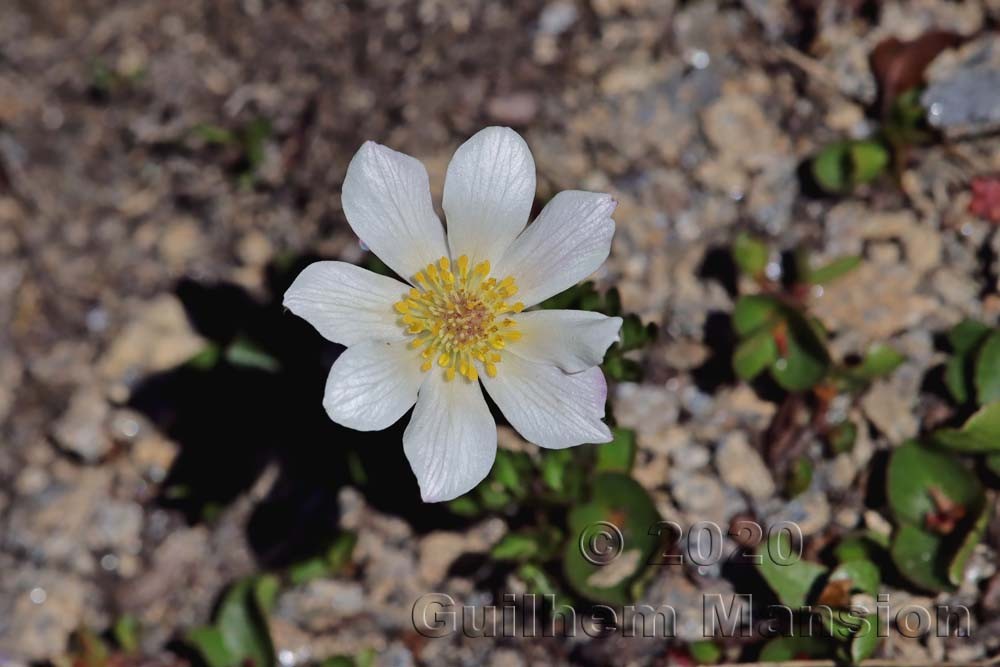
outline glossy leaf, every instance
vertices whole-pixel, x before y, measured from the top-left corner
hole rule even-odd
[[[982,489],[975,475],[951,454],[931,449],[910,441],[893,451],[889,462],[887,474],[887,495],[890,507],[898,520],[922,527],[928,515],[937,511],[933,495],[935,491],[952,502],[968,508],[978,507],[982,500]]]
[[[590,599],[609,604],[627,604],[633,601],[630,592],[630,584],[638,578],[659,544],[658,536],[650,534],[649,528],[659,522],[660,516],[647,491],[630,476],[618,473],[601,473],[594,477],[589,502],[573,507],[569,514],[568,532],[572,539],[567,540],[563,552],[563,570],[567,580],[576,592]],[[584,557],[583,551],[591,552],[586,536],[593,534],[593,529],[600,522],[609,522],[621,531],[622,547],[608,564],[596,564]]]
[[[941,561],[943,542],[941,536],[926,531],[910,523],[903,523],[894,536],[890,551],[892,559],[898,570],[911,582],[922,589],[930,591],[943,591],[952,589],[952,585],[948,578],[945,568]]]
[[[938,430],[932,434],[933,441],[942,447],[956,451],[971,453],[987,453],[1000,452],[1000,401],[996,401],[983,407],[975,413],[958,429],[950,428]]]
[[[992,514],[993,503],[990,497],[987,502],[984,502],[974,522],[962,540],[948,566],[948,579],[956,587],[961,585],[967,563],[975,548],[983,539],[987,531]]]
[[[736,348],[733,355],[733,369],[737,377],[745,381],[751,380],[777,361],[779,354],[777,345],[771,332],[767,330],[762,330],[742,341]]]
[[[809,659],[818,659],[831,657],[834,653],[834,645],[830,640],[821,637],[799,636],[790,636],[788,637],[777,637],[767,642],[761,651],[758,658],[760,662],[769,663],[782,663],[804,658]]]
[[[758,277],[764,274],[769,259],[770,251],[766,243],[746,233],[740,233],[735,240],[733,247],[733,258],[740,270],[752,277]]]
[[[618,472],[627,473],[631,470],[635,457],[637,447],[635,430],[616,427],[612,429],[613,441],[595,446],[596,456],[595,470],[605,472]]]
[[[994,401],[1000,401],[1000,330],[995,330],[987,337],[980,350],[975,365],[974,380],[979,404],[984,405]]]
[[[732,318],[734,329],[739,337],[745,337],[775,322],[780,314],[781,306],[780,302],[772,297],[761,295],[747,295],[739,298],[734,307]]]
[[[837,259],[821,267],[811,270],[808,276],[808,282],[812,284],[826,284],[846,275],[846,274],[860,266],[862,259],[858,256],[850,256]]]
[[[829,368],[829,357],[818,324],[797,313],[788,315],[787,353],[772,364],[771,373],[777,383],[788,391],[796,392],[811,389],[824,379]]]
[[[793,551],[790,535],[785,531],[777,531],[772,534],[766,544],[759,551],[762,561],[757,564],[757,568],[769,586],[775,593],[782,604],[795,608],[805,605],[809,599],[820,578],[826,574],[827,568],[820,564],[802,560],[798,551]]]

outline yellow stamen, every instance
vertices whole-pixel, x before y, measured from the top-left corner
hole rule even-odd
[[[414,274],[414,285],[400,301],[392,305],[405,331],[415,337],[409,342],[410,349],[419,350],[422,371],[430,372],[435,364],[441,368],[446,382],[460,376],[467,382],[477,382],[481,371],[492,377],[496,376],[502,355],[497,352],[522,337],[515,320],[505,315],[523,310],[523,303],[510,304],[506,300],[518,292],[515,279],[509,276],[501,279],[490,277],[490,262],[483,260],[470,269],[469,256],[463,255],[454,260],[443,257]]]

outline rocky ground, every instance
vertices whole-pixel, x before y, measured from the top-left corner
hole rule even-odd
[[[319,403],[324,369],[316,366],[282,386],[242,386],[232,377],[199,387],[176,369],[212,342],[251,330],[278,346],[322,344],[274,302],[288,268],[308,256],[366,260],[339,207],[339,184],[359,143],[372,138],[424,160],[437,202],[449,156],[460,142],[485,124],[507,124],[522,132],[536,157],[540,203],[562,188],[608,191],[619,200],[613,255],[596,279],[619,287],[625,309],[661,326],[657,343],[642,353],[645,380],[614,387],[616,417],[639,433],[638,477],[668,520],[727,522],[738,513],[797,521],[809,536],[836,526],[881,525],[855,494],[873,457],[916,433],[928,407],[922,388],[927,372],[942,360],[934,336],[967,315],[996,322],[999,239],[992,224],[969,213],[971,177],[1000,170],[1000,144],[988,119],[971,119],[945,101],[937,110],[956,138],[921,150],[902,173],[845,197],[817,197],[801,187],[801,162],[832,138],[868,135],[877,91],[867,56],[886,36],[911,39],[933,28],[986,37],[932,67],[931,84],[956,85],[973,47],[998,62],[996,0],[863,3],[610,0],[494,3],[386,0],[366,2],[15,0],[0,4],[0,603],[0,663],[21,665],[59,655],[71,631],[83,625],[102,630],[125,612],[141,620],[144,650],[155,655],[187,628],[206,621],[220,590],[230,580],[291,559],[285,529],[304,550],[317,523],[357,530],[356,573],[295,587],[281,595],[271,624],[282,664],[289,665],[372,647],[383,664],[554,664],[611,659],[662,664],[663,645],[633,641],[421,640],[412,631],[409,606],[419,594],[436,589],[466,599],[487,594],[451,566],[463,556],[485,552],[507,529],[498,517],[459,531],[416,508],[411,480],[376,498],[324,481],[340,432],[327,428]],[[819,295],[815,311],[834,334],[834,354],[857,352],[873,342],[893,342],[909,360],[848,410],[866,428],[853,452],[824,461],[807,492],[787,502],[758,451],[777,406],[746,385],[704,372],[720,353],[719,314],[731,312],[735,291],[712,261],[745,228],[765,234],[786,247],[804,243],[824,258],[862,252],[863,267]],[[882,649],[888,657],[965,660],[996,652],[1000,616],[979,598],[998,558],[993,544],[983,544],[956,599],[979,605],[974,639],[893,641]],[[650,590],[679,608],[699,606],[702,593],[733,590],[718,571],[665,570]],[[163,493],[173,481],[209,477],[225,488],[195,489],[214,503],[210,521]],[[406,472],[401,448],[388,444],[378,455]],[[305,504],[310,518],[274,521]],[[207,446],[221,447],[222,458],[198,455]]]

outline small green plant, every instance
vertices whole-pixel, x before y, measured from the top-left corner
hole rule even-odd
[[[851,450],[858,428],[847,419],[829,420],[829,406],[838,395],[847,394],[856,399],[873,381],[892,373],[905,358],[889,345],[874,344],[854,363],[838,362],[832,358],[828,348],[828,333],[811,309],[810,298],[814,288],[839,279],[860,265],[862,258],[855,256],[843,257],[814,268],[807,253],[801,249],[794,252],[790,279],[783,279],[768,270],[773,252],[766,242],[743,233],[735,240],[732,250],[734,262],[743,273],[753,279],[759,289],[758,293],[741,295],[735,303],[732,322],[737,341],[732,358],[732,367],[737,377],[747,382],[766,374],[782,389],[789,393],[785,410],[779,411],[775,425],[781,433],[772,433],[774,442],[793,442],[775,458],[780,460],[779,471],[787,477],[785,487],[788,495],[793,496],[809,487],[811,463],[799,456],[795,443],[803,443],[811,434],[824,439],[834,454]],[[809,404],[813,408],[808,429],[798,428],[798,434],[784,438],[785,425],[796,425],[795,413]]]
[[[985,469],[995,471],[1000,467],[1000,331],[974,320],[965,320],[954,327],[946,336],[952,353],[944,368],[945,383],[956,407],[955,416],[950,422],[927,433],[918,441],[910,442],[892,452],[887,475],[887,495],[896,525],[892,546],[892,558],[900,572],[919,588],[933,591],[952,590],[960,584],[972,549],[983,539],[991,514],[992,496],[966,458],[973,456],[982,457]]]
[[[257,178],[257,173],[264,159],[266,143],[272,134],[272,127],[268,119],[257,117],[232,129],[220,125],[210,124],[199,124],[192,129],[191,134],[206,145],[220,147],[228,152],[227,161],[235,172],[240,186],[244,188],[252,188]]]
[[[872,655],[878,643],[878,619],[875,613],[862,615],[857,607],[852,608],[851,597],[856,594],[877,595],[881,580],[880,570],[864,550],[843,549],[836,551],[838,561],[833,568],[801,559],[787,531],[776,531],[759,551],[760,559],[758,570],[783,606],[797,612],[793,617],[793,627],[784,629],[785,635],[771,639],[762,647],[760,661],[779,662],[805,657],[833,659],[845,664],[856,664]],[[820,632],[814,631],[814,622],[821,622]]]

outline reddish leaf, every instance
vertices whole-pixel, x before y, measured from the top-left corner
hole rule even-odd
[[[925,517],[926,527],[937,534],[946,535],[951,533],[966,514],[966,507],[950,499],[938,487],[930,487],[928,491],[935,505],[936,511],[928,513]]]
[[[1000,175],[984,176],[973,179],[971,183],[972,199],[969,206],[969,212],[990,222],[1000,225]]]
[[[924,84],[925,71],[930,63],[943,51],[960,43],[963,38],[955,32],[934,30],[925,33],[914,40],[905,42],[893,37],[884,40],[877,45],[870,55],[871,67],[879,87],[880,108],[883,115],[888,112],[897,96],[910,89]]]

